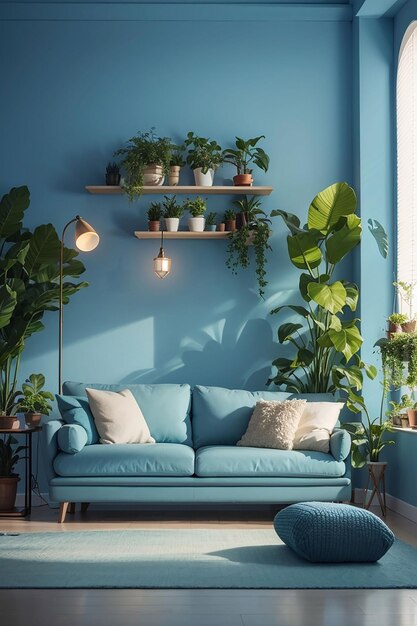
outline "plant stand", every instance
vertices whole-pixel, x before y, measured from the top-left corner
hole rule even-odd
[[[383,517],[386,515],[386,504],[385,481],[385,471],[387,466],[386,462],[367,462],[368,472],[368,480],[365,492],[364,503],[364,507],[368,511],[376,494],[377,496]],[[368,492],[371,488],[372,490],[369,500],[368,499]]]

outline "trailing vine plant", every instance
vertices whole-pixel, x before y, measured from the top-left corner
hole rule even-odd
[[[411,389],[417,388],[417,333],[399,333],[391,336],[390,340],[384,338],[379,340],[375,345],[380,348],[384,372],[387,382],[397,389],[405,385]]]
[[[357,204],[355,192],[347,183],[341,182],[330,186],[319,193],[309,206],[307,224],[302,228],[298,216],[279,210],[272,211],[271,216],[281,216],[290,232],[287,238],[289,259],[300,272],[299,290],[304,306],[299,303],[280,306],[270,312],[275,315],[288,308],[301,319],[301,323],[287,322],[278,327],[278,340],[280,344],[287,344],[296,350],[291,357],[279,357],[272,362],[277,371],[268,381],[289,391],[300,393],[333,393],[337,391],[346,399],[347,407],[357,414],[363,406],[363,400],[359,394],[363,384],[364,373],[372,380],[378,372],[374,366],[365,364],[358,353],[363,341],[359,329],[360,320],[351,314],[356,311],[359,298],[359,289],[355,284],[347,280],[334,277],[337,266],[361,242],[362,230],[361,218],[356,215]],[[387,245],[385,231],[379,223],[371,221],[369,229],[377,241],[379,249],[386,257]]]
[[[243,270],[250,266],[250,246],[252,245],[254,250],[255,264],[255,270],[257,277],[259,295],[263,298],[265,289],[268,283],[266,279],[266,267],[267,259],[266,252],[271,249],[269,242],[270,231],[269,226],[271,222],[267,215],[260,207],[261,202],[254,197],[248,199],[245,197],[234,202],[240,211],[241,215],[241,227],[233,232],[229,233],[229,240],[227,250],[227,255],[226,266],[236,275],[240,266]]]

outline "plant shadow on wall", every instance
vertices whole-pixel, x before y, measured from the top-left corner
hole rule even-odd
[[[228,386],[255,390],[264,388],[266,379],[270,372],[269,360],[273,357],[275,347],[271,326],[263,319],[251,319],[240,324],[240,332],[236,333],[236,323],[220,320],[201,331],[194,337],[187,337],[182,340],[179,347],[180,356],[174,356],[155,371],[151,381],[157,383],[185,383],[224,386],[224,381],[228,380]],[[149,372],[136,371],[121,381],[125,383],[149,382]],[[251,354],[250,365],[247,371],[242,371],[241,364],[248,362],[248,354]]]
[[[295,353],[292,358],[279,357],[272,362],[277,371],[268,381],[289,391],[300,393],[338,393],[346,402],[347,408],[356,413],[364,406],[359,394],[363,384],[364,373],[372,380],[377,373],[375,366],[364,364],[359,353],[363,341],[359,329],[359,319],[354,316],[359,298],[359,288],[353,283],[343,279],[335,280],[336,267],[360,243],[362,235],[361,218],[356,215],[357,204],[355,192],[347,183],[337,183],[321,191],[313,200],[309,207],[307,224],[302,228],[298,216],[280,210],[272,211],[271,216],[281,216],[290,232],[287,238],[288,254],[293,265],[300,270],[299,291],[305,306],[299,304],[279,306],[270,312],[275,315],[288,308],[302,319],[300,323],[286,322],[278,328],[278,343],[292,345]],[[387,239],[385,231],[379,223],[374,220],[369,223],[369,230],[376,240],[382,256],[387,256]]]

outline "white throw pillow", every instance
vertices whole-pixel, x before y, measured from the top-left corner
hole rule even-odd
[[[122,391],[118,392],[99,390],[87,388],[86,391],[91,409],[100,438],[100,443],[105,444],[144,443],[155,443],[155,441],[151,436],[148,426],[140,408],[130,390],[126,389]]]
[[[338,402],[307,402],[298,425],[293,444],[293,449],[317,451],[327,453],[329,452],[330,436],[337,422],[344,403]]]
[[[294,436],[307,400],[297,400],[271,401],[261,400],[257,402],[246,431],[242,438],[237,442],[237,446],[283,449],[292,450]]]

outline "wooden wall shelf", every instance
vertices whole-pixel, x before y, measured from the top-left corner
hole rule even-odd
[[[228,239],[229,232],[227,231],[219,232],[221,231],[205,231],[201,232],[181,231],[170,232],[164,230],[164,239],[176,239],[217,240],[223,240]],[[135,231],[134,234],[138,239],[161,239],[161,231]]]
[[[190,186],[143,186],[142,195],[166,195],[170,194],[185,195],[197,194],[202,195],[244,195],[267,196],[272,193],[273,188],[265,186],[237,187],[231,185],[227,186],[220,186],[204,187],[192,185]],[[89,193],[93,194],[112,195],[125,193],[120,186],[105,186],[86,186],[85,188]]]

